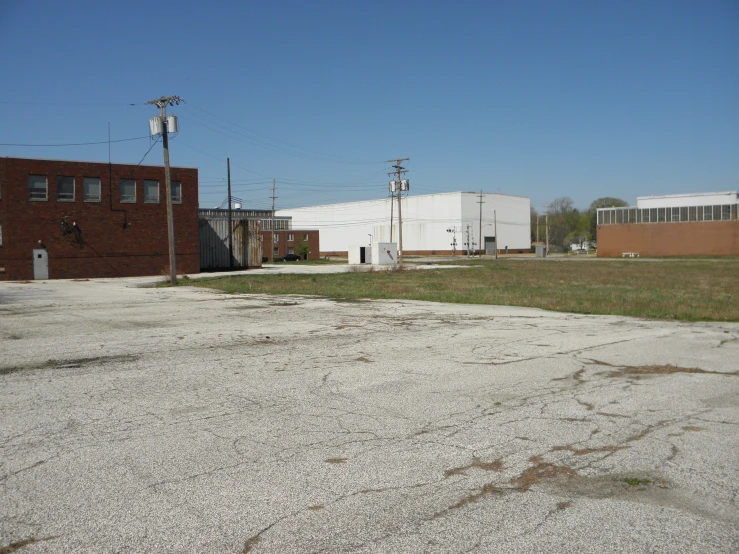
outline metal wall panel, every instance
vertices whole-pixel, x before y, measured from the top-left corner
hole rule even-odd
[[[244,219],[232,219],[232,237],[233,257],[232,266],[229,262],[228,227],[228,220],[223,218],[201,217],[199,221],[200,251],[200,261],[201,269],[243,269],[249,267],[260,267],[262,258],[261,227],[258,221],[251,221]]]

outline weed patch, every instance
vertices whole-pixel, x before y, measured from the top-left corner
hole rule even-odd
[[[647,485],[652,483],[651,479],[636,478],[632,477],[622,478],[622,482],[623,482],[630,486],[635,487],[643,485]]]
[[[637,264],[624,261],[585,260],[546,263],[546,272],[542,272],[542,263],[532,260],[475,260],[474,264],[439,271],[427,270],[399,271],[363,271],[320,275],[291,274],[279,275],[257,275],[199,279],[189,283],[196,286],[212,288],[232,293],[285,294],[315,295],[330,298],[337,302],[353,302],[362,299],[403,299],[455,303],[520,306],[575,313],[620,315],[671,320],[698,321],[739,321],[739,293],[735,285],[739,266],[739,258],[729,258],[718,263],[714,260],[696,259],[641,261]]]

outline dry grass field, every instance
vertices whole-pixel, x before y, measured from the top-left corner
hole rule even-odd
[[[739,258],[705,259],[606,260],[600,259],[477,259],[454,262],[465,267],[423,270],[354,272],[323,275],[249,275],[198,280],[192,284],[234,293],[297,294],[352,299],[364,298],[383,299],[397,298],[439,302],[523,306],[559,311],[589,314],[610,314],[683,321],[739,321]]]

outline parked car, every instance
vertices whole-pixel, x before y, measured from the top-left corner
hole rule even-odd
[[[300,261],[301,259],[302,258],[298,255],[294,254],[288,254],[283,257],[283,261]]]

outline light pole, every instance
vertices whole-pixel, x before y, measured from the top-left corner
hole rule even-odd
[[[369,244],[372,245],[372,234],[368,234],[369,238]]]

